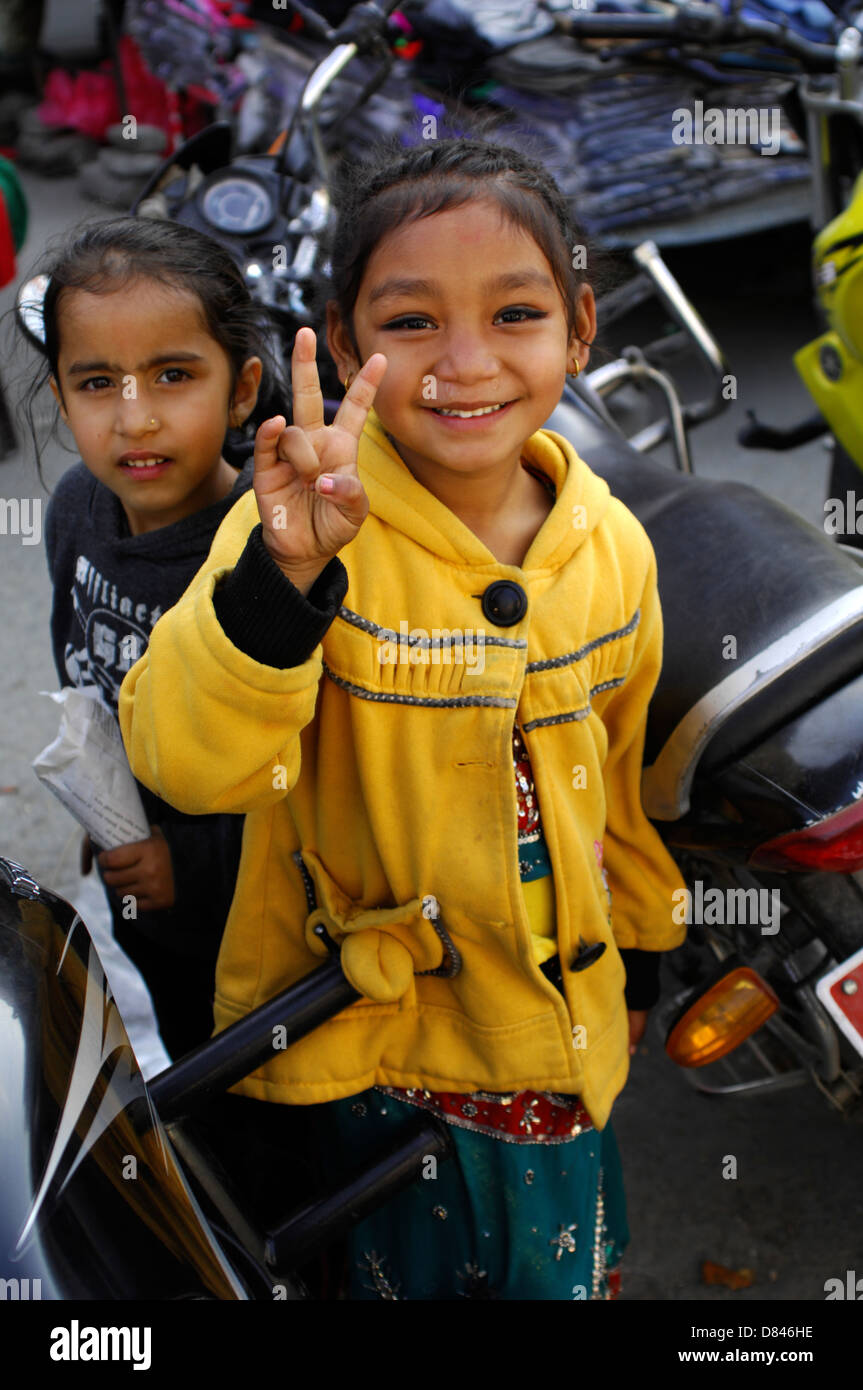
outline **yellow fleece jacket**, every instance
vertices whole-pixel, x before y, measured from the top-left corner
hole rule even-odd
[[[371,508],[357,536],[339,553],[350,580],[344,604],[309,660],[287,670],[265,666],[232,645],[219,623],[211,595],[233,568],[259,519],[253,491],[237,502],[216,534],[210,556],[180,601],[158,621],[145,654],[129,672],[120,691],[119,717],[133,772],[140,780],[182,811],[247,814],[237,888],[218,961],[215,1012],[218,1031],[315,968],[327,950],[312,929],[321,921],[340,946],[343,969],[363,997],[234,1088],[256,1098],[295,1104],[327,1102],[378,1084],[460,1092],[535,1089],[579,1094],[597,1127],[604,1127],[630,1066],[623,966],[617,947],[663,951],[679,944],[686,930],[672,921],[673,894],[684,882],[641,806],[640,783],[646,711],[662,662],[662,629],[653,550],[643,528],[559,434],[541,429],[525,445],[524,460],[553,479],[558,497],[519,567],[500,563],[473,532],[409,473],[372,410],[361,438],[357,465]],[[535,958],[519,872],[510,731],[516,714],[528,749],[552,868],[563,995],[544,977]],[[490,583],[514,579],[528,595],[527,613],[515,626],[498,627],[483,616],[480,598]],[[482,633],[482,659],[444,641],[440,659],[404,659],[417,628],[431,637]],[[571,969],[581,945],[602,941],[607,949],[584,970]],[[462,967],[452,978],[426,974],[450,960],[444,935],[457,947]],[[612,926],[594,842],[602,843],[614,908]],[[314,884],[317,907],[310,912],[297,850]],[[428,894],[440,904],[437,924],[422,913]]]

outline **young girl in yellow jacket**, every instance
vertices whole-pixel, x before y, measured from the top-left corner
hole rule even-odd
[[[594,298],[581,266],[583,238],[551,176],[518,150],[461,137],[398,150],[383,146],[341,175],[326,339],[347,391],[332,425],[325,424],[312,329],[298,331],[292,353],[293,423],[276,416],[257,431],[254,489],[231,510],[188,593],[160,622],[121,690],[120,719],[134,774],[182,811],[246,814],[241,869],[217,970],[215,1017],[221,1029],[310,971],[328,951],[320,930],[339,946],[343,970],[362,998],[239,1085],[255,1099],[315,1107],[324,1162],[335,1177],[346,1173],[424,1107],[451,1125],[456,1153],[352,1232],[345,1289],[352,1298],[601,1298],[615,1295],[627,1232],[620,1166],[609,1117],[656,994],[658,954],[683,938],[671,909],[682,878],[641,808],[639,789],[647,707],[662,663],[662,631],[653,551],[641,526],[559,434],[541,428],[559,401],[566,376],[584,367],[596,329]]]

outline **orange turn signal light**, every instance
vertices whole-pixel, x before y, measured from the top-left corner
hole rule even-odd
[[[671,1029],[666,1042],[666,1051],[674,1062],[683,1067],[700,1067],[716,1061],[730,1053],[756,1031],[780,1007],[779,1000],[772,988],[750,967],[736,967],[724,975],[689,1005]]]

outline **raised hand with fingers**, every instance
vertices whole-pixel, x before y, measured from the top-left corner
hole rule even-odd
[[[324,406],[316,362],[316,338],[313,329],[304,326],[296,334],[291,363],[294,423],[289,427],[281,415],[265,421],[258,430],[255,443],[254,488],[266,547],[278,566],[305,595],[332,557],[356,535],[370,507],[357,470],[358,441],[388,363],[383,353],[373,353],[354,378],[331,425],[324,424]]]

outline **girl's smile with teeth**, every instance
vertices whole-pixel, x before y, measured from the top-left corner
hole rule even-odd
[[[438,407],[432,407],[434,413],[463,418],[470,418],[481,415],[489,414],[500,410],[511,402],[503,402],[470,409],[462,409]]]
[[[446,432],[456,432],[462,435],[478,432],[487,433],[490,425],[496,425],[509,415],[510,410],[517,404],[516,399],[472,408],[450,407],[431,407],[430,411],[446,428]]]
[[[174,466],[174,462],[169,456],[146,455],[131,452],[119,460],[119,467],[124,471],[128,471],[135,482],[150,481],[161,477]]]

